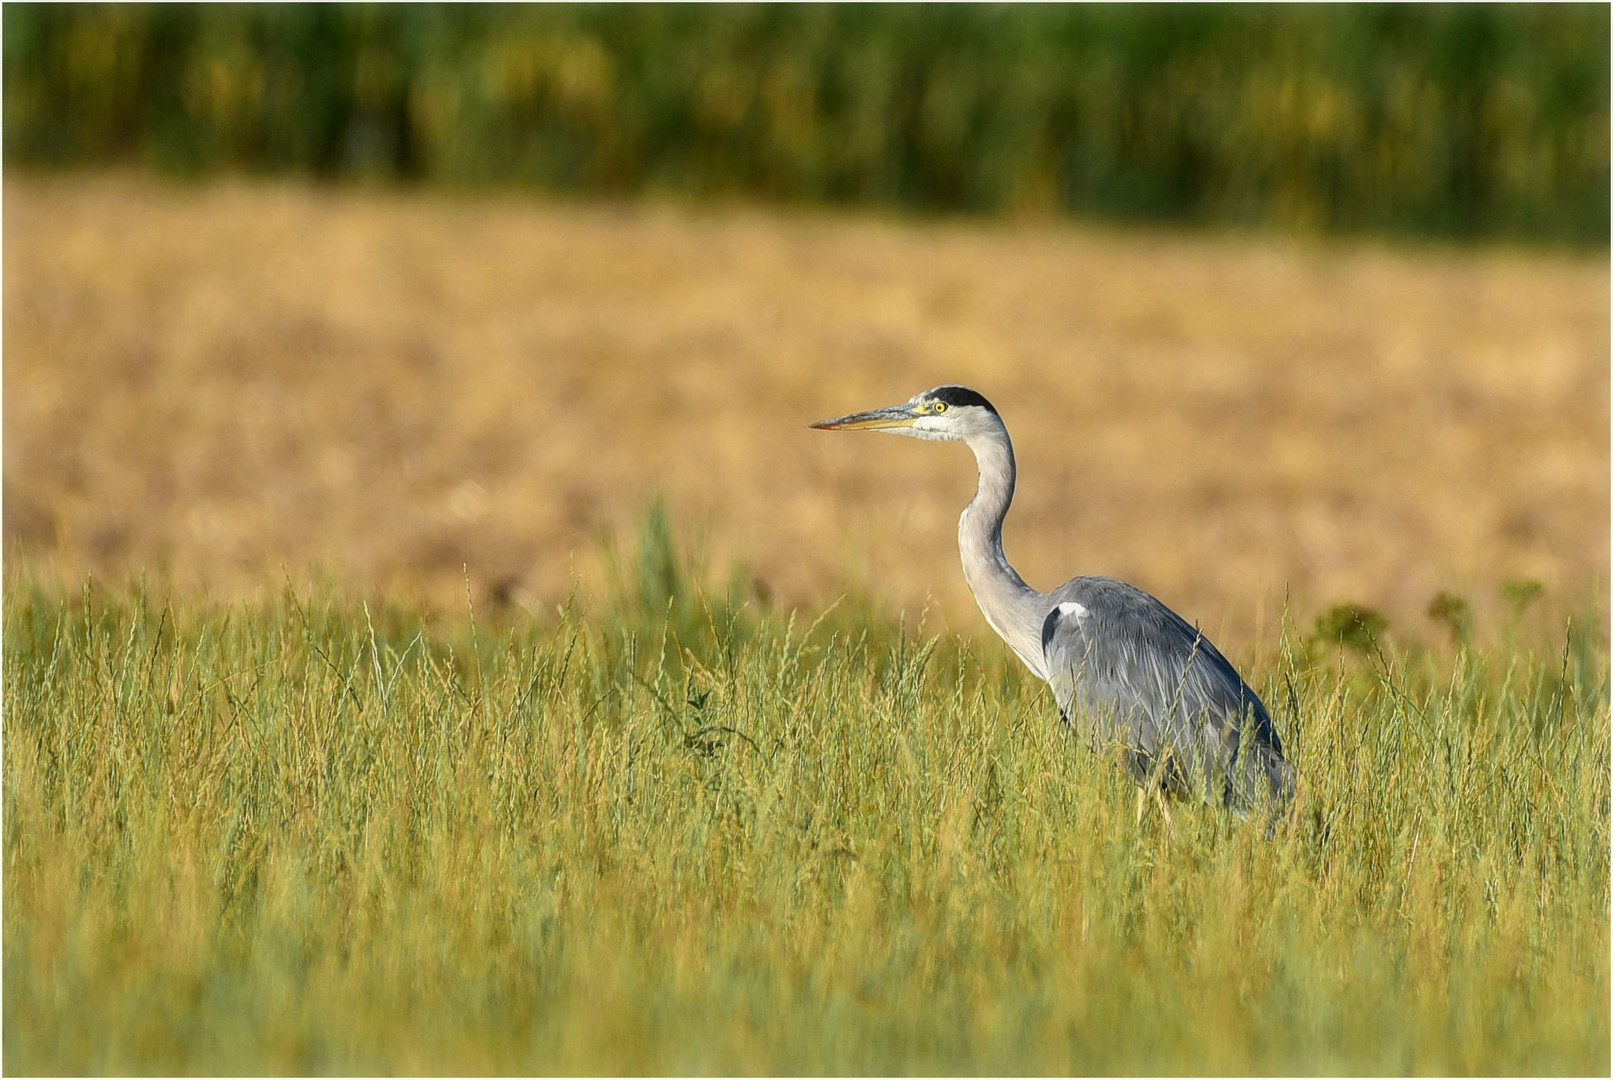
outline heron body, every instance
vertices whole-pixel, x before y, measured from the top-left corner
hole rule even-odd
[[[1276,810],[1293,795],[1293,775],[1266,706],[1204,634],[1145,591],[1111,578],[1081,575],[1044,594],[1028,586],[1007,561],[1002,548],[1002,525],[1013,497],[1016,472],[1011,440],[997,411],[980,393],[962,386],[942,386],[916,396],[906,404],[819,422],[813,428],[878,430],[925,439],[966,442],[975,455],[980,473],[977,492],[959,519],[959,544],[965,578],[989,624],[1031,671],[1051,686],[1063,721],[1084,736],[1096,751],[1118,750],[1133,778],[1147,790],[1182,795],[1196,792],[1242,811],[1262,804]]]

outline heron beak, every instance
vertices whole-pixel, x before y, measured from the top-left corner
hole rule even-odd
[[[911,427],[917,418],[915,411],[907,405],[877,409],[822,421],[809,425],[813,429],[832,430],[876,430]]]

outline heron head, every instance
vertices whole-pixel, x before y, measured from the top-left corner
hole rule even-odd
[[[964,386],[945,385],[920,393],[904,404],[825,420],[809,425],[814,429],[835,430],[875,430],[924,439],[967,441],[973,436],[1001,428],[1001,421],[994,407],[977,391]]]

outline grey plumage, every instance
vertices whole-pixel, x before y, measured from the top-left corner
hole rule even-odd
[[[1143,784],[1154,780],[1175,794],[1185,794],[1203,784],[1203,793],[1237,809],[1286,801],[1292,789],[1292,773],[1265,705],[1213,644],[1198,630],[1152,596],[1131,585],[1107,577],[1077,577],[1046,596],[1051,606],[1042,627],[1043,657],[1062,718],[1084,734],[1095,749],[1119,745],[1134,779]]]
[[[881,430],[925,439],[963,441],[975,454],[979,471],[978,491],[959,520],[959,542],[965,577],[987,621],[1031,671],[1051,685],[1062,718],[1098,752],[1118,751],[1138,784],[1179,795],[1197,794],[1242,811],[1262,804],[1275,811],[1293,795],[1293,777],[1271,718],[1258,696],[1203,634],[1151,595],[1131,585],[1105,577],[1079,576],[1046,594],[1029,587],[1004,558],[1000,530],[1013,496],[1016,471],[1011,441],[997,411],[977,391],[947,385],[916,396],[906,404],[819,422],[818,428]]]

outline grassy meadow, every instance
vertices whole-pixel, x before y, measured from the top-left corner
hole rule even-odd
[[[1049,697],[995,641],[936,634],[858,603],[789,613],[728,588],[702,586],[652,517],[609,592],[530,619],[436,615],[287,587],[272,601],[167,603],[141,586],[62,593],[13,576],[5,611],[5,1072],[263,1072],[1105,1072],[1596,1073],[1609,1066],[1609,730],[1607,649],[1597,614],[1491,652],[1334,640],[1285,624],[1278,646],[1248,669],[1276,716],[1300,775],[1295,813],[1269,841],[1258,824],[1190,805],[1134,822],[1134,790],[1115,767],[1061,732]]]
[[[4,1071],[8,1073],[722,1073],[1111,1072],[1590,1073],[1609,1069],[1609,271],[1606,255],[1095,229],[1057,220],[915,221],[746,207],[578,204],[232,180],[182,186],[127,174],[38,176],[8,168],[4,188]],[[1267,841],[1259,824],[1189,805],[1136,822],[1130,782],[1059,729],[1051,699],[983,625],[956,566],[955,520],[975,481],[965,450],[806,430],[805,424],[949,381],[978,386],[1007,418],[1022,472],[1006,552],[1038,588],[1084,572],[1127,578],[1202,625],[1269,703],[1299,775],[1294,816]]]

